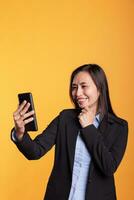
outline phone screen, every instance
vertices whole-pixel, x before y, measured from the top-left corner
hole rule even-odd
[[[30,110],[34,110],[34,113],[35,111],[35,109],[33,99],[32,93],[28,92],[26,93],[22,93],[18,94],[19,104],[20,104],[25,100],[30,103],[30,106],[27,112],[32,111]],[[33,114],[35,115],[31,116],[35,119],[34,120],[25,125],[25,127],[26,131],[37,131],[38,129],[37,121],[36,117],[36,113]]]

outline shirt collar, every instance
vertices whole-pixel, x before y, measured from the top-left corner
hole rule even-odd
[[[98,113],[95,117],[98,122],[100,122],[100,113]]]

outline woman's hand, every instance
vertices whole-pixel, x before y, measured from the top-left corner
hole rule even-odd
[[[85,107],[85,109],[84,107],[78,117],[79,119],[79,121],[82,127],[83,128],[89,125],[93,124],[93,123],[95,116],[96,113],[89,108],[87,107]]]
[[[22,104],[19,105],[17,109],[13,114],[13,117],[15,126],[16,136],[19,138],[17,139],[21,139],[23,136],[25,132],[25,125],[33,120],[32,114],[33,116],[34,112],[33,110],[27,113],[28,110],[30,106],[30,103],[26,102],[28,101],[23,101]],[[29,117],[31,118],[28,118]]]

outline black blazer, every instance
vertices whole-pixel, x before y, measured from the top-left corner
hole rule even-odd
[[[33,159],[38,159],[42,156],[55,145],[55,154],[54,165],[49,180],[47,187],[46,193],[44,199],[47,200],[68,200],[70,190],[71,186],[71,182],[74,159],[76,141],[78,133],[80,130],[81,136],[87,147],[90,153],[91,157],[91,162],[89,170],[88,179],[86,190],[86,196],[85,200],[116,200],[116,194],[114,181],[114,177],[113,175],[120,163],[124,154],[126,148],[128,132],[128,125],[126,121],[120,118],[118,118],[110,114],[105,115],[100,124],[97,130],[94,125],[90,125],[82,129],[77,118],[78,114],[77,110],[73,109],[69,109],[61,112],[58,117],[56,117],[44,131],[33,140],[30,137],[27,133],[23,136],[22,142],[17,141],[15,142],[18,148],[24,155],[24,156],[30,160]]]

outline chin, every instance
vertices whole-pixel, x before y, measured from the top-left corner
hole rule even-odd
[[[89,105],[83,104],[78,106],[82,109],[88,106]]]

